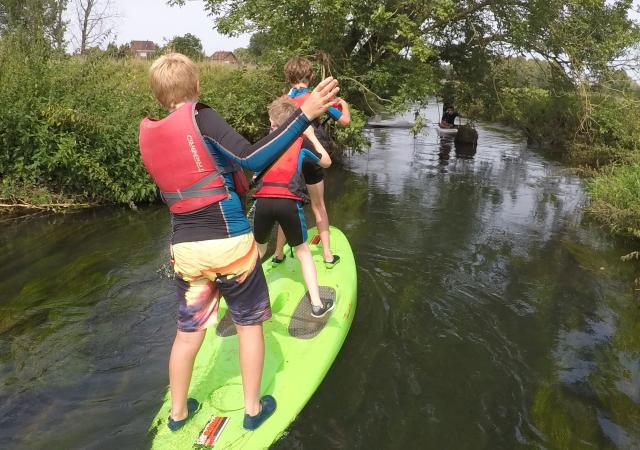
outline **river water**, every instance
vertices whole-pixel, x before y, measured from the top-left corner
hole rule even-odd
[[[331,221],[349,236],[358,264],[358,307],[352,329],[342,350],[322,385],[275,449],[436,449],[591,448],[614,449],[640,448],[640,307],[633,289],[633,268],[619,259],[626,249],[585,220],[579,209],[586,200],[581,181],[561,165],[528,148],[524,139],[510,130],[481,123],[478,149],[460,149],[428,127],[415,139],[406,129],[384,128],[368,130],[372,146],[368,153],[346,157],[345,167],[330,169],[327,179],[327,200]],[[168,259],[168,218],[164,208],[156,206],[134,211],[111,208],[5,224],[0,231],[0,448],[49,449],[56,448],[147,448],[146,431],[161,402],[167,383],[167,360],[175,328],[173,298]]]

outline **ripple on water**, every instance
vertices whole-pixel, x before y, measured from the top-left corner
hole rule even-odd
[[[346,158],[347,171],[335,168],[327,173],[326,194],[331,220],[349,236],[358,264],[358,308],[350,334],[326,379],[276,449],[348,448],[438,448],[638,448],[640,429],[640,342],[637,337],[637,303],[630,288],[633,274],[618,258],[622,252],[609,238],[583,222],[578,209],[585,199],[579,179],[527,148],[524,139],[506,128],[480,124],[480,140],[475,152],[441,140],[430,127],[415,139],[405,130],[370,130],[371,151]],[[11,448],[142,448],[148,446],[146,431],[163,398],[167,383],[167,360],[174,332],[175,301],[168,252],[168,219],[163,207],[136,211],[108,209],[44,219],[2,229],[0,243],[0,442]],[[428,110],[430,120],[438,119],[435,109]]]

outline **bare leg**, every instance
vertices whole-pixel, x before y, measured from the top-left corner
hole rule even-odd
[[[205,336],[206,330],[194,332],[187,332],[177,331],[170,357],[169,364],[169,371],[171,398],[171,418],[176,421],[185,419],[188,415],[187,406],[187,397],[195,359]]]
[[[311,185],[307,185],[308,191],[310,196],[312,209],[314,214],[323,249],[323,256],[325,261],[333,261],[333,256],[330,245],[329,220],[324,201],[324,181]]]
[[[264,353],[265,349],[262,324],[244,326],[236,325],[239,342],[239,353],[240,365],[246,413],[252,416],[257,415],[260,411],[260,390],[264,359]]]
[[[311,252],[307,243],[305,242],[294,248],[297,257],[301,264],[304,279],[307,286],[312,304],[317,307],[322,307],[323,305],[320,299],[318,282],[317,277],[317,273]]]
[[[283,250],[286,240],[286,238],[282,229],[280,225],[278,225],[277,231],[277,235],[276,246],[274,255],[278,260],[282,260],[284,258],[284,254]]]
[[[267,250],[268,244],[268,243],[261,244],[256,242],[258,249],[259,254],[259,258],[262,259]]]

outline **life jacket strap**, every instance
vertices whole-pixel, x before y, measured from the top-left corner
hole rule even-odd
[[[205,189],[203,191],[202,187],[216,179],[221,174],[217,171],[210,172],[210,174],[183,190],[178,190],[174,192],[160,192],[162,200],[170,206],[171,206],[180,201],[186,199],[207,197],[210,196],[216,196],[222,194],[228,194],[228,188],[225,186],[215,188]]]
[[[225,166],[227,167],[222,167],[219,173],[222,175],[232,173],[238,171],[238,168],[233,166]]]
[[[264,182],[263,180],[262,185],[264,186],[268,186],[285,188],[289,189],[289,184],[280,183],[272,182]]]

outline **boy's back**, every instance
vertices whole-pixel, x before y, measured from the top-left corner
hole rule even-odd
[[[302,171],[308,189],[311,205],[322,244],[325,267],[332,268],[339,262],[340,257],[332,252],[331,248],[329,226],[329,219],[324,200],[324,174],[322,168],[306,160],[303,164]],[[288,95],[296,105],[301,106],[309,99],[309,85],[313,77],[313,64],[305,58],[295,57],[288,61],[284,68],[284,75],[291,88]],[[334,119],[337,125],[346,126],[350,124],[350,111],[347,103],[342,99],[334,97],[331,102],[332,104],[327,111],[330,117]],[[312,123],[315,133],[320,142],[320,146],[330,147],[331,141],[325,131],[324,125],[318,119]],[[283,233],[279,230],[276,245],[276,250],[272,262],[277,264],[283,261],[285,256],[283,252],[285,239]]]
[[[325,304],[320,299],[314,262],[307,244],[307,229],[302,205],[308,200],[306,186],[301,172],[303,160],[310,159],[315,163],[330,164],[330,159],[324,150],[320,145],[320,151],[315,150],[315,144],[306,140],[299,139],[263,174],[259,175],[261,178],[258,184],[258,189],[254,195],[256,202],[254,221],[254,235],[261,253],[264,254],[272,230],[276,222],[280,225],[289,244],[295,250],[302,265],[304,277],[308,287],[314,316],[321,317],[333,308],[333,303]],[[287,116],[291,110],[295,110],[295,104],[290,100],[281,98],[270,104],[269,111],[272,127],[278,126],[282,118]]]

